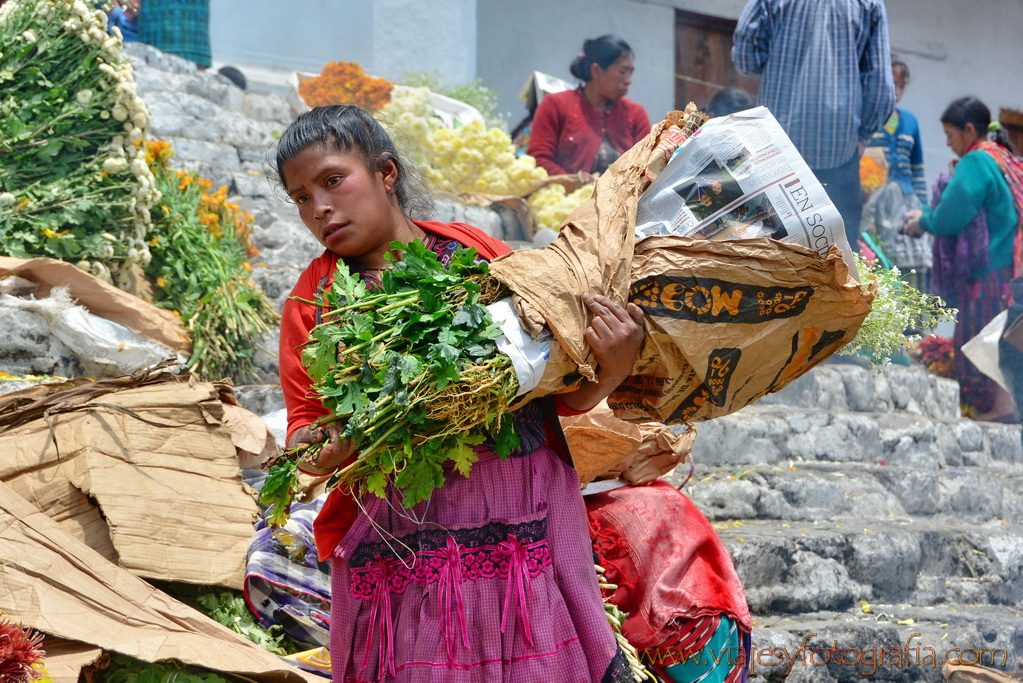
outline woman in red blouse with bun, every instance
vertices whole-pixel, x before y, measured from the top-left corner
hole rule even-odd
[[[618,36],[604,35],[584,42],[583,51],[572,63],[569,71],[583,83],[575,90],[547,95],[538,105],[531,127],[531,135],[527,152],[551,175],[580,172],[602,173],[621,155],[650,132],[649,118],[641,105],[625,97],[635,68],[634,54],[630,46]]]

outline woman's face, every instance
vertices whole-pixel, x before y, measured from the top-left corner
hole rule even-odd
[[[627,94],[635,67],[634,58],[632,54],[624,54],[605,69],[594,63],[591,68],[592,80],[598,93],[605,98],[611,100],[619,99]]]
[[[962,157],[979,138],[977,131],[973,124],[967,123],[964,129],[958,128],[948,122],[942,124],[946,134],[946,144],[957,156]]]
[[[397,180],[397,166],[390,160],[383,170],[375,172],[370,170],[359,155],[339,151],[323,144],[305,148],[284,164],[281,170],[287,192],[298,208],[301,219],[312,234],[324,247],[343,258],[358,259],[365,256],[382,255],[396,235],[400,221],[396,221],[397,204],[391,191]]]

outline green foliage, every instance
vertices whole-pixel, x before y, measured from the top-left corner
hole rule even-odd
[[[893,355],[903,350],[909,344],[920,340],[919,335],[907,335],[906,330],[928,330],[943,322],[954,322],[958,310],[945,307],[945,302],[939,297],[922,293],[903,280],[897,268],[888,269],[881,266],[875,261],[867,263],[858,254],[854,254],[861,283],[876,282],[877,290],[870,312],[853,340],[838,352],[844,355],[866,355],[875,366],[889,363]]]
[[[489,276],[487,263],[477,262],[475,249],[456,250],[446,270],[434,253],[417,241],[407,244],[393,243],[391,247],[404,253],[382,276],[382,288],[369,292],[358,273],[351,273],[341,261],[331,287],[323,294],[324,322],[313,329],[302,357],[329,414],[316,424],[343,423],[342,437],[356,440],[357,460],[334,475],[327,485],[356,485],[373,495],[384,496],[390,484],[403,492],[403,505],[410,507],[428,498],[445,480],[447,467],[467,477],[477,456],[473,448],[491,439],[497,454],[505,458],[519,445],[510,414],[506,412],[518,388],[509,358],[498,351],[494,340],[501,334],[484,305],[498,298],[502,288]],[[263,503],[277,502],[289,492],[286,458],[271,468],[272,491],[264,486]],[[306,448],[289,452],[289,458],[305,457]]]
[[[272,654],[283,655],[291,654],[299,649],[281,632],[280,626],[273,626],[268,630],[261,627],[256,621],[240,591],[220,587],[195,585],[180,583],[159,583],[161,589],[222,625],[243,636]]]
[[[153,663],[140,661],[114,652],[111,656],[111,662],[103,677],[104,683],[229,683],[227,679],[216,673],[170,660]]]
[[[282,526],[288,519],[290,512],[290,503],[294,497],[300,490],[298,479],[298,461],[292,458],[282,457],[270,470],[261,490],[260,503],[273,506],[267,521],[272,526]],[[307,455],[314,451],[310,449]]]
[[[497,92],[483,85],[479,78],[464,84],[446,86],[441,71],[414,70],[406,72],[404,76],[397,81],[401,84],[411,87],[427,87],[432,91],[470,105],[477,109],[482,115],[488,127],[507,128],[507,122],[498,109],[498,96]]]
[[[0,250],[16,257],[44,256],[74,261],[86,269],[109,280],[111,267],[125,261],[140,263],[148,260],[149,209],[158,198],[137,142],[143,140],[149,116],[136,91],[130,63],[124,55],[119,38],[106,35],[106,14],[77,0],[9,0],[0,7],[0,163]]]

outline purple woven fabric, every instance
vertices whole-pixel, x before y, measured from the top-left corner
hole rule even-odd
[[[592,551],[577,475],[545,445],[530,453],[501,462],[495,455],[482,451],[469,480],[454,473],[427,501],[405,511],[398,499],[365,498],[366,508],[337,549],[332,569],[331,655],[334,681],[469,682],[602,681],[619,651],[604,612],[594,572]]]
[[[964,287],[977,279],[975,274],[986,269],[989,264],[989,237],[985,213],[982,208],[976,217],[959,234],[946,236],[935,236],[933,250],[932,289],[953,306],[958,306]],[[950,172],[943,172],[935,179],[932,189],[931,206],[937,206],[944,190],[951,177]]]

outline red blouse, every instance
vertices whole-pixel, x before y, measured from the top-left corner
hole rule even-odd
[[[580,89],[546,95],[538,106],[531,124],[527,153],[535,158],[537,163],[552,175],[579,172],[590,172],[605,133],[613,147],[620,153],[627,151],[650,132],[651,124],[643,107],[632,100],[621,98],[613,102],[602,114],[596,111]]]

